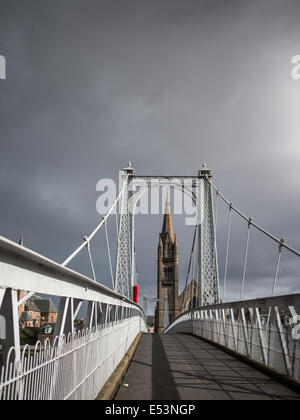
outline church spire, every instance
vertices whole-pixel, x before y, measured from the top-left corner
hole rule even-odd
[[[155,314],[155,330],[160,333],[164,331],[166,318],[168,318],[168,322],[173,322],[179,314],[178,287],[178,245],[174,231],[170,205],[169,194],[166,200],[162,231],[159,236],[157,267],[157,293],[158,301]],[[168,302],[166,306],[164,302]]]
[[[174,242],[175,238],[175,236],[173,226],[172,216],[170,207],[169,194],[167,196],[165,207],[165,212],[163,224],[162,234],[169,234],[169,236],[172,242]]]

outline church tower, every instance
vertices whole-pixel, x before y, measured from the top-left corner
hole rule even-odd
[[[158,255],[157,265],[158,269],[157,274],[157,298],[163,300],[163,302],[157,302],[155,321],[155,331],[159,333],[164,330],[165,308],[165,297],[168,296],[168,320],[170,324],[180,313],[178,303],[178,246],[176,236],[174,232],[171,212],[169,198],[167,198],[164,217],[162,231],[159,236]]]

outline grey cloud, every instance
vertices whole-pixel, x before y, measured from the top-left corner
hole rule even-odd
[[[118,178],[118,170],[131,160],[139,173],[196,173],[204,160],[212,168],[215,182],[235,204],[276,235],[285,237],[296,248],[300,248],[298,228],[300,198],[299,189],[299,99],[300,85],[290,77],[292,55],[299,54],[299,29],[300,7],[296,0],[240,1],[145,1],[64,0],[40,1],[0,0],[0,53],[7,57],[7,81],[0,81],[0,195],[0,233],[16,240],[23,230],[28,246],[61,262],[66,257],[99,220],[95,206],[97,195],[95,188],[99,178]],[[143,294],[156,294],[156,250],[161,217],[147,218],[140,216],[137,227],[138,263]],[[250,281],[247,287],[248,296],[267,293],[272,278],[275,250],[266,251],[269,245],[258,245],[254,248],[249,271]],[[231,250],[230,279],[234,296],[238,295],[245,234],[244,226],[237,224]],[[187,230],[182,220],[176,217],[175,222],[180,248],[181,286],[184,282],[193,230]],[[99,279],[109,285],[109,274],[106,263],[105,237],[101,237],[95,246]],[[283,269],[286,291],[297,289],[299,276],[289,258]],[[226,211],[220,222],[220,276],[222,280],[226,234]],[[73,264],[76,269],[89,273],[88,263],[84,256]],[[265,264],[258,266],[255,261],[263,255]],[[261,278],[267,279],[268,287],[262,287]]]

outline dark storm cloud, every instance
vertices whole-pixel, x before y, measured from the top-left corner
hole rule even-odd
[[[237,1],[162,1],[43,0],[0,0],[0,53],[7,58],[7,80],[0,82],[0,195],[0,233],[15,240],[24,231],[26,245],[60,262],[81,242],[83,235],[89,233],[99,220],[95,207],[97,195],[94,187],[100,178],[118,178],[118,170],[131,160],[139,173],[166,173],[185,174],[196,173],[204,160],[213,170],[215,182],[235,204],[279,237],[284,236],[296,248],[300,248],[298,223],[300,202],[299,185],[299,117],[300,83],[291,79],[291,57],[300,53],[299,19],[300,7],[297,0]],[[138,263],[143,294],[154,295],[156,280],[156,248],[162,217],[153,217],[146,223],[146,217],[139,216],[137,223]],[[252,253],[247,294],[254,297],[269,293],[276,257],[276,246],[265,255],[262,264],[257,265],[258,249],[265,250],[264,245],[257,245]],[[245,227],[237,225],[231,246],[230,281],[233,298],[239,294]],[[180,272],[183,285],[191,245],[192,229],[187,230],[182,219],[176,217],[174,221],[180,246]],[[299,273],[287,258],[282,267],[282,291],[299,290]],[[104,238],[100,239],[95,250],[100,280],[109,285],[109,272],[104,264],[106,253]],[[220,277],[223,278],[224,252],[226,233],[226,213],[220,224]],[[77,269],[90,273],[85,258],[74,263]]]

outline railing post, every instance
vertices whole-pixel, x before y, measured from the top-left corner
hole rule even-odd
[[[5,338],[2,339],[2,355],[3,363],[6,364],[7,362],[7,357],[11,348],[14,347],[14,360],[15,364],[19,363],[21,358],[20,351],[20,337],[18,315],[18,307],[17,290],[7,288],[2,298],[2,303],[0,309],[0,317],[5,318]]]
[[[58,313],[58,318],[55,327],[55,329],[53,337],[53,342],[55,339],[55,337],[60,336],[63,334],[68,335],[69,333],[73,334],[74,332],[74,317],[73,300],[72,298],[62,297],[60,300],[59,308]]]
[[[255,312],[257,320],[259,333],[261,348],[263,359],[264,364],[267,365],[268,365],[268,354],[267,347],[266,338],[264,334],[262,325],[260,313],[259,308],[255,307]]]
[[[245,314],[245,309],[243,308],[241,308],[241,315],[243,328],[245,344],[246,348],[247,355],[249,358],[251,353],[250,351],[249,338],[248,334],[247,325]]]
[[[286,339],[285,338],[280,315],[278,307],[275,307],[274,310],[275,310],[277,327],[279,333],[282,350],[283,356],[284,354],[284,358],[286,369],[286,371],[287,375],[292,376],[293,372],[289,356],[288,348]]]

